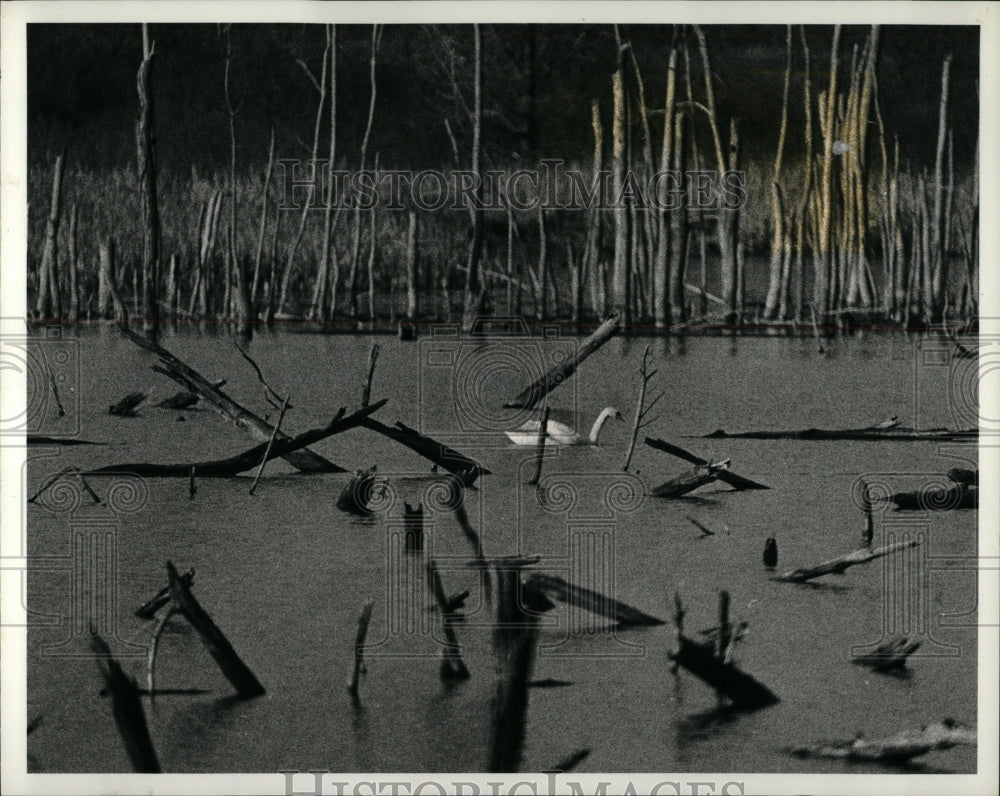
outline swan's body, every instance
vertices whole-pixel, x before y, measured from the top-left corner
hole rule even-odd
[[[547,424],[545,444],[572,445],[597,445],[600,433],[606,421],[613,417],[619,420],[623,419],[617,409],[613,407],[607,407],[599,414],[592,427],[589,435],[585,437],[577,433],[567,425],[550,419]],[[528,446],[537,445],[539,429],[541,424],[541,420],[529,420],[513,431],[504,432],[514,444]]]

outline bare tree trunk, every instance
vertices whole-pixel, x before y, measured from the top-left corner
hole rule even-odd
[[[78,247],[78,207],[74,202],[70,215],[68,265],[68,282],[69,302],[68,319],[73,322],[80,321],[79,271],[80,261]]]
[[[360,162],[359,169],[364,172],[366,165],[367,153],[373,121],[377,92],[376,70],[377,62],[377,54],[381,36],[381,26],[373,24],[369,68],[370,98],[366,127],[360,150]],[[355,202],[353,226],[350,270],[348,277],[349,307],[352,317],[356,317],[358,313],[357,298],[357,283],[359,268],[361,229],[361,209]]]
[[[158,331],[158,289],[160,266],[160,223],[157,198],[157,169],[154,132],[155,121],[152,88],[152,71],[155,46],[149,36],[148,24],[143,23],[142,30],[143,60],[139,67],[137,81],[139,101],[139,118],[136,129],[140,187],[144,227],[143,248],[143,293],[142,300],[143,328],[148,339],[156,341]]]
[[[273,170],[275,137],[274,129],[272,125],[270,139],[268,161],[262,195],[262,205],[260,225],[256,250],[253,274],[249,300],[252,315],[256,318],[257,314],[257,299],[259,286],[260,272],[266,231],[269,190]]]
[[[322,251],[313,302],[310,312],[310,318],[320,317],[324,321],[332,318],[336,311],[336,296],[339,279],[339,265],[337,261],[335,247],[332,238],[335,218],[333,208],[334,204],[339,198],[334,196],[334,178],[336,150],[337,77],[336,73],[337,55],[336,25],[328,25],[326,29],[327,41],[331,52],[330,59],[329,85],[330,97],[330,137],[327,168],[327,189],[325,197]],[[326,301],[326,290],[331,277],[331,269],[333,273],[330,300]]]
[[[548,319],[548,269],[547,246],[547,234],[545,224],[544,210],[539,202],[538,210],[539,256],[537,269],[538,273],[539,293],[537,311],[538,319],[544,322]]]
[[[595,201],[590,209],[587,235],[584,253],[584,268],[590,279],[591,305],[595,316],[600,319],[607,313],[603,276],[600,263],[600,244],[602,189],[604,183],[602,178],[603,160],[603,131],[598,100],[594,99],[591,105],[594,141],[593,160],[593,177],[592,188],[596,186],[597,193]]]
[[[282,278],[277,308],[278,313],[284,312],[291,275],[297,251],[304,234],[309,212],[314,204],[317,176],[319,138],[323,112],[327,91],[327,66],[331,53],[331,41],[327,38],[322,60],[320,81],[316,81],[303,62],[299,62],[318,91],[319,99],[315,121],[311,153],[312,179],[309,185],[306,202],[303,207],[298,228],[289,250]]]
[[[413,320],[418,314],[417,276],[418,264],[418,219],[415,211],[410,211],[408,215],[407,256],[407,306],[406,315],[409,320]],[[508,291],[510,284],[508,280]]]
[[[45,241],[41,263],[39,269],[39,284],[36,311],[36,315],[43,320],[54,316],[61,317],[60,299],[56,269],[58,250],[58,233],[61,211],[61,197],[63,174],[64,152],[56,158],[53,176],[53,182],[49,214],[46,225]]]
[[[943,61],[941,83],[941,94],[939,108],[939,125],[936,152],[934,178],[934,194],[931,239],[931,255],[929,263],[932,270],[931,279],[931,322],[937,322],[941,320],[944,303],[944,291],[946,264],[945,260],[946,252],[943,217],[944,213],[943,166],[945,144],[947,132],[947,120],[950,66],[952,58],[949,54]]]
[[[472,223],[472,238],[467,263],[466,281],[463,300],[464,323],[470,324],[477,311],[477,305],[481,287],[480,283],[479,266],[483,243],[482,216],[482,189],[480,173],[482,122],[482,58],[481,35],[479,24],[475,24],[473,28],[474,38],[474,78],[473,91],[471,168],[476,185],[474,193],[474,206],[471,213]]]
[[[779,137],[774,165],[771,187],[772,240],[768,290],[765,302],[764,313],[764,320],[774,320],[780,304],[784,255],[784,245],[786,240],[784,210],[782,204],[780,181],[788,119],[788,106],[791,72],[792,44],[792,28],[789,24],[786,29],[786,58]]]
[[[681,197],[680,206],[670,211],[669,283],[668,288],[672,322],[683,322],[687,316],[684,283],[686,275],[689,243],[687,199],[687,182],[685,170],[684,139],[684,128],[685,118],[682,111],[675,116],[673,139],[673,170],[681,179]]]
[[[629,270],[629,244],[628,211],[622,198],[625,176],[625,140],[626,136],[625,115],[626,103],[624,79],[624,51],[620,49],[618,55],[618,65],[613,77],[613,110],[612,151],[614,222],[614,262],[612,274],[613,296],[613,307],[626,329],[630,326],[631,310]]]
[[[819,195],[820,211],[819,226],[817,238],[816,267],[813,298],[815,309],[821,323],[825,323],[826,315],[829,308],[828,284],[833,266],[831,239],[832,209],[832,182],[833,148],[835,128],[835,113],[837,89],[838,55],[841,27],[837,24],[834,29],[831,51],[830,76],[828,91],[819,97],[820,119],[824,141],[824,148]]]
[[[658,228],[654,264],[654,320],[657,328],[664,328],[684,313],[682,309],[674,306],[672,296],[669,290],[670,276],[670,228],[669,219],[672,211],[666,209],[669,195],[668,188],[661,176],[659,186]],[[677,52],[676,47],[671,50],[668,65],[664,114],[664,125],[659,168],[660,173],[664,174],[669,171],[672,158]]]
[[[100,242],[99,249],[98,296],[98,313],[101,318],[108,319],[112,318],[115,310],[115,304],[112,299],[112,295],[116,290],[114,272],[114,242],[109,238]]]

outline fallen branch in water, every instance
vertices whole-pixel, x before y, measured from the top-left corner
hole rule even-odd
[[[242,697],[250,697],[264,694],[265,690],[250,670],[242,661],[222,632],[196,600],[182,580],[172,563],[168,561],[167,566],[171,601],[176,609],[182,612],[197,632],[203,644],[219,666],[222,672]]]
[[[427,436],[397,421],[394,428],[372,418],[368,418],[358,425],[381,434],[409,448],[445,470],[459,477],[464,486],[472,486],[479,476],[493,473],[474,460]]]
[[[919,641],[915,641],[905,637],[893,638],[880,645],[871,653],[852,657],[852,663],[868,666],[876,671],[882,672],[903,669],[909,656],[915,652],[921,645]]]
[[[534,409],[546,395],[568,379],[582,362],[597,350],[620,329],[620,317],[615,315],[602,323],[595,332],[583,341],[574,357],[553,367],[534,382],[526,387],[511,401],[504,404],[504,408]]]
[[[261,441],[268,441],[273,430],[272,426],[225,394],[218,387],[160,345],[131,330],[126,326],[120,325],[121,333],[137,345],[157,356],[162,364],[152,366],[153,370],[174,380],[187,390],[198,395],[215,409],[223,417]],[[282,456],[293,466],[304,472],[346,472],[343,468],[308,450],[294,450]],[[278,435],[278,441],[291,439],[286,433]]]
[[[377,403],[358,410],[350,415],[345,415],[346,410],[342,407],[332,421],[325,427],[308,431],[294,437],[265,442],[235,456],[224,459],[182,464],[134,463],[112,465],[89,471],[87,475],[107,474],[121,472],[127,472],[146,477],[181,477],[190,478],[193,467],[199,477],[232,477],[258,466],[264,461],[268,461],[302,449],[323,439],[361,424],[364,419],[387,403],[387,398]]]
[[[768,431],[729,432],[720,429],[702,436],[705,438],[791,439],[812,440],[900,441],[926,440],[947,441],[968,441],[978,439],[978,429],[952,430],[941,428],[921,430],[900,426],[884,427],[880,424],[875,426],[855,429],[816,429]]]
[[[874,549],[867,548],[859,549],[833,559],[821,563],[813,567],[797,569],[772,578],[774,580],[784,582],[806,582],[815,578],[830,574],[843,574],[849,567],[870,562],[875,559],[921,544],[920,540],[907,540]]]
[[[536,572],[532,572],[526,577],[524,584],[527,589],[541,593],[547,598],[572,605],[609,619],[623,626],[652,626],[665,624],[664,620],[659,619],[631,606],[595,591],[569,583],[559,576]]]
[[[632,458],[638,434],[640,429],[651,424],[656,418],[649,420],[645,418],[666,392],[662,391],[646,406],[645,401],[648,384],[658,371],[649,372],[647,364],[649,353],[649,346],[647,345],[644,351],[640,371],[641,382],[639,395],[629,443],[623,463],[622,469],[627,472]]]
[[[680,447],[666,442],[661,439],[646,437],[645,444],[653,448],[670,454],[699,466],[708,466],[710,462],[687,451]],[[759,490],[770,489],[767,486],[727,470],[718,474],[718,479],[723,481],[737,490]]]
[[[669,499],[679,498],[704,485],[719,479],[721,474],[729,468],[729,460],[712,464],[705,467],[697,467],[690,471],[674,478],[662,484],[651,491],[650,496],[655,497]]]

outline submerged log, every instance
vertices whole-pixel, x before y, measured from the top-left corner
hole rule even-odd
[[[833,574],[842,575],[849,567],[870,562],[875,559],[921,544],[920,540],[907,540],[874,549],[867,548],[859,549],[809,568],[802,568],[787,572],[772,579],[783,582],[805,582],[824,575]]]
[[[90,647],[98,658],[98,664],[107,690],[112,697],[114,719],[135,772],[140,773],[161,773],[161,768],[150,735],[143,708],[134,679],[126,675],[100,635],[94,633],[91,638]]]
[[[702,436],[705,438],[791,439],[808,440],[905,441],[933,440],[938,441],[969,441],[978,439],[978,429],[954,430],[938,428],[920,430],[909,427],[894,426],[886,428],[879,425],[855,429],[820,429],[812,428],[801,430],[729,432],[720,429]]]
[[[868,666],[876,671],[884,672],[903,669],[909,656],[915,652],[921,645],[919,641],[912,640],[907,637],[893,638],[878,646],[872,653],[852,657],[852,663]]]
[[[162,364],[152,366],[153,370],[171,378],[187,390],[198,395],[227,419],[259,440],[264,441],[269,439],[273,430],[272,426],[225,394],[218,387],[160,345],[122,325],[120,331],[134,343],[157,356]],[[303,449],[291,451],[282,456],[293,466],[304,472],[347,472],[343,468],[311,451]],[[281,433],[277,441],[291,439],[287,434]]]
[[[668,499],[678,498],[706,484],[719,479],[720,473],[729,468],[729,460],[726,461],[708,465],[707,467],[697,467],[692,470],[666,482],[657,487],[650,492],[650,496]]]
[[[956,509],[967,509],[978,508],[978,488],[962,483],[958,483],[946,489],[936,489],[897,493],[890,496],[889,500],[896,504],[896,510],[919,511],[944,511]]]
[[[170,583],[169,590],[171,601],[185,616],[198,633],[200,639],[220,668],[222,672],[242,697],[251,697],[264,694],[265,690],[249,668],[244,664],[222,632],[196,600],[182,580],[172,563],[167,561],[167,570]]]
[[[361,424],[362,420],[385,405],[387,398],[379,402],[345,416],[345,408],[341,408],[330,424],[322,428],[308,431],[291,438],[284,435],[284,439],[265,442],[235,456],[224,459],[182,464],[135,463],[112,465],[89,471],[87,475],[127,472],[146,477],[179,477],[190,478],[192,469],[196,470],[198,477],[232,477],[258,466],[264,461],[284,456],[340,432]]]
[[[613,336],[620,329],[620,319],[618,315],[614,315],[602,323],[580,346],[575,357],[553,367],[534,382],[523,389],[513,400],[504,404],[504,408],[534,409],[545,396],[571,376],[579,365]]]
[[[975,730],[964,726],[951,719],[945,719],[940,722],[917,729],[904,730],[886,738],[868,740],[859,735],[853,739],[804,745],[790,748],[790,753],[802,757],[814,757],[894,763],[905,763],[916,757],[935,751],[949,749],[959,745],[975,746],[977,737]]]
[[[373,418],[369,418],[359,424],[363,427],[380,433],[418,453],[443,469],[459,477],[464,487],[472,486],[479,476],[493,473],[474,460],[427,436],[397,421],[394,427],[381,423]]]
[[[666,442],[660,439],[645,437],[645,444],[653,448],[678,457],[699,466],[708,466],[710,462],[689,452],[684,449]],[[770,487],[741,476],[728,470],[718,473],[718,478],[738,490],[760,490],[769,489]]]
[[[683,667],[729,699],[736,708],[743,710],[753,710],[773,705],[780,701],[778,697],[764,685],[749,675],[743,672],[733,662],[727,662],[716,655],[716,641],[702,643],[691,640],[678,631],[677,636],[678,648],[669,655],[675,665]]]
[[[665,624],[664,620],[659,619],[631,606],[595,591],[569,583],[559,576],[536,572],[532,572],[524,580],[525,590],[537,592],[549,599],[573,605],[595,614],[605,617],[622,626],[652,626]]]
[[[187,409],[193,406],[200,400],[197,394],[187,391],[179,391],[173,395],[159,402],[155,406],[158,408],[181,410]]]
[[[377,479],[375,465],[367,470],[357,470],[341,491],[336,502],[336,506],[340,511],[366,516],[372,513],[368,506],[372,499]]]
[[[41,435],[28,434],[26,437],[26,444],[30,446],[46,446],[50,445],[55,446],[98,445],[105,445],[108,443],[71,438],[54,438]]]
[[[124,417],[135,417],[137,413],[135,410],[147,397],[146,393],[138,392],[134,392],[128,394],[118,402],[109,406],[109,414]]]

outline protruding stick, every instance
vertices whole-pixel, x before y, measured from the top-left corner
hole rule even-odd
[[[267,463],[276,436],[279,432],[289,401],[289,397],[286,397],[283,401],[277,422],[272,432],[259,467],[249,491],[249,495],[253,495]]]
[[[532,478],[529,482],[530,485],[537,485],[540,481],[544,458],[544,454],[550,408],[546,405],[543,411],[538,434],[536,449],[536,467],[535,472]]]
[[[364,661],[364,647],[373,608],[375,602],[369,598],[363,605],[357,621],[357,632],[354,647],[354,663],[352,676],[348,688],[349,692],[356,701],[359,695],[359,686],[360,676],[367,671]]]
[[[378,343],[373,343],[370,350],[369,355],[368,368],[360,405],[364,407],[369,404],[373,377],[376,364],[380,349]]]

